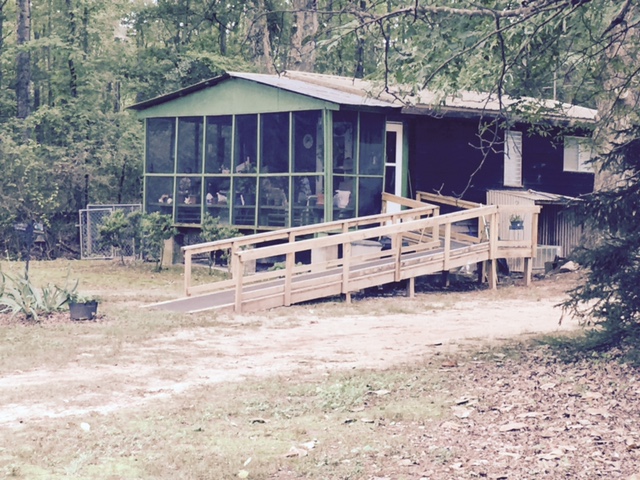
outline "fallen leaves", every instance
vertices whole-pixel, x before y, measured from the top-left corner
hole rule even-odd
[[[506,432],[517,431],[525,429],[527,426],[527,424],[523,423],[516,422],[512,422],[507,424],[500,426],[498,430],[501,432]]]

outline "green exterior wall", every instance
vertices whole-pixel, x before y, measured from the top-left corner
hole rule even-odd
[[[247,80],[234,78],[174,100],[138,111],[138,118],[142,119],[152,117],[168,117],[243,114],[313,110],[337,110],[341,107],[336,104],[260,84]]]

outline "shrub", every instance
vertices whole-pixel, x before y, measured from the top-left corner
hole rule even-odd
[[[221,223],[219,217],[213,217],[209,214],[205,214],[202,221],[201,228],[201,239],[206,242],[211,242],[228,239],[240,236],[241,234],[239,230],[227,224]],[[221,252],[219,251],[210,252],[208,260],[210,272],[216,262],[216,258],[219,257],[222,261],[227,262],[230,253],[228,249]]]

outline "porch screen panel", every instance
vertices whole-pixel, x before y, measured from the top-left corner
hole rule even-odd
[[[375,114],[361,113],[360,118],[360,154],[359,169],[358,173],[361,175],[383,175],[384,167],[384,140],[386,120],[384,116]]]
[[[195,174],[202,173],[202,158],[203,136],[203,117],[187,117],[178,119],[178,162],[177,173]]]
[[[257,120],[257,115],[236,115],[234,162],[234,166],[233,171],[239,173],[251,173],[256,171],[257,151],[257,129],[258,125]]]
[[[324,168],[324,151],[322,121],[322,113],[318,111],[293,112],[293,145],[294,163],[293,170],[295,173],[318,172],[323,172]]]
[[[221,223],[229,223],[230,189],[230,179],[227,177],[207,177],[205,180],[205,210],[210,216],[219,218]]]
[[[148,118],[147,123],[146,150],[146,173],[174,173],[175,147],[175,118]]]
[[[268,176],[260,178],[259,185],[258,220],[258,226],[271,227],[286,227],[290,226],[289,217],[289,176]]]
[[[261,150],[260,173],[284,173],[289,171],[289,113],[272,113],[261,115]]]
[[[359,177],[358,194],[358,216],[363,216],[379,214],[381,212],[382,204],[382,199],[381,194],[383,186],[383,178],[373,178]]]
[[[207,117],[206,124],[205,165],[205,173],[226,174],[230,173],[231,166],[232,136],[232,116],[218,116],[216,117]]]
[[[323,177],[319,176],[299,176],[293,178],[292,215],[292,226],[311,225],[309,224],[322,223],[324,220],[324,206]]]
[[[147,213],[159,212],[163,214],[173,215],[174,201],[174,177],[166,176],[148,176],[146,179],[146,186],[145,190],[146,194],[145,211]]]
[[[256,221],[255,217],[256,209],[256,195],[257,177],[254,175],[243,175],[233,177],[233,213],[232,224],[241,225],[256,226]]]
[[[504,152],[504,185],[507,186],[518,187],[522,186],[522,133],[515,131],[508,131],[505,133]]]
[[[176,222],[186,224],[199,224],[201,221],[201,195],[202,177],[197,177],[178,177],[176,186],[177,192],[177,196],[175,201],[176,209]]]

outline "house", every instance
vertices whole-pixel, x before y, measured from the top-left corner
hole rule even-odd
[[[594,177],[587,162],[590,152],[586,138],[597,113],[588,108],[531,99],[516,100],[466,92],[454,97],[441,98],[425,90],[405,97],[371,81],[301,72],[287,72],[280,75],[230,73],[131,106],[145,122],[144,207],[147,212],[158,211],[172,215],[182,233],[196,231],[205,213],[248,231],[261,231],[379,213],[381,206],[381,191],[412,197],[419,191],[436,192],[485,203],[489,191],[527,192],[533,190],[554,195],[573,197],[593,191]],[[533,125],[525,121],[525,111],[536,111],[540,120]]]

